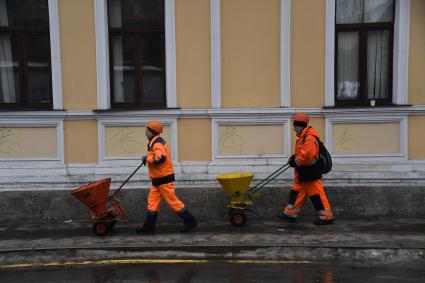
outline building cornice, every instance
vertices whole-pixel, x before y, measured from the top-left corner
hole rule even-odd
[[[177,108],[150,110],[65,110],[43,111],[0,111],[0,120],[11,119],[59,119],[74,120],[107,119],[148,118],[203,118],[236,118],[248,116],[259,118],[274,117],[290,117],[296,112],[302,112],[306,113],[312,117],[350,117],[373,116],[414,116],[425,116],[425,105],[407,105],[405,106],[371,107],[361,107],[345,108],[336,107],[314,108],[228,108],[216,109],[212,108],[208,109],[181,109]]]

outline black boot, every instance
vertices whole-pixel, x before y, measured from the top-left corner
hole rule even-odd
[[[325,209],[322,201],[320,195],[312,195],[314,196],[310,196],[310,198],[316,210],[319,214]],[[333,219],[324,219],[318,218],[313,221],[314,225],[328,225],[333,224]]]
[[[289,223],[293,223],[297,220],[296,219],[295,217],[292,217],[288,215],[281,211],[280,212],[276,214],[276,217],[280,219],[281,220],[288,221]]]
[[[137,233],[148,234],[154,234],[155,232],[155,228],[158,212],[155,212],[147,211],[144,224],[143,223],[143,227],[139,228],[136,228]]]
[[[324,220],[319,218],[317,219],[316,219],[312,222],[316,225],[329,225],[333,224],[333,219],[328,220]]]
[[[198,224],[194,216],[186,209],[184,209],[184,210],[178,213],[177,214],[184,220],[184,224],[186,226],[179,231],[182,233],[186,233],[190,231],[192,229],[196,227],[197,227]]]

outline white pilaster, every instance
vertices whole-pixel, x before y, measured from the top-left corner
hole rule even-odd
[[[50,39],[51,59],[52,81],[53,103],[53,109],[58,110],[63,109],[62,92],[61,71],[61,64],[60,41],[59,27],[58,4],[57,0],[48,0],[49,20]]]
[[[291,102],[290,99],[291,92],[290,83],[290,46],[291,24],[291,0],[281,0],[281,8],[280,25],[281,23],[280,32],[281,37],[280,56],[280,85],[281,107],[290,107]]]
[[[211,85],[212,104],[212,108],[221,108],[221,47],[220,14],[220,0],[210,0],[211,9],[211,69],[212,67],[211,74],[212,78],[211,79],[212,87]]]
[[[175,29],[175,0],[165,0],[165,28],[166,62],[166,88],[167,108],[173,108],[177,107],[176,88],[176,52]]]
[[[408,100],[408,71],[409,49],[409,39],[410,5],[410,0],[399,0],[395,1],[396,5],[395,10],[394,36],[393,63],[393,102],[396,104],[407,104]]]
[[[334,95],[334,76],[335,40],[335,0],[326,0],[326,19],[325,50],[325,106],[335,106]]]
[[[97,80],[97,108],[105,110],[110,108],[110,95],[109,60],[108,26],[107,1],[105,0],[95,0],[94,4],[95,20],[96,46],[96,58]]]

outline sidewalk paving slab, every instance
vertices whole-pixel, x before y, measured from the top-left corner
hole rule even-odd
[[[101,237],[95,236],[92,231],[90,222],[65,222],[58,224],[48,224],[0,225],[0,265],[20,262],[79,259],[122,258],[163,258],[268,259],[329,261],[365,261],[385,263],[425,263],[425,219],[417,218],[397,218],[381,217],[353,218],[342,217],[335,220],[335,225],[319,226],[312,225],[313,218],[303,217],[296,223],[290,224],[274,219],[250,219],[245,227],[234,228],[227,222],[201,222],[198,228],[186,235],[178,232],[182,225],[176,218],[176,223],[158,223],[156,235],[144,235],[136,234],[135,229],[140,223],[117,223],[111,234]]]

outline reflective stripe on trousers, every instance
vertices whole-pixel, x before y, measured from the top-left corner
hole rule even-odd
[[[284,211],[284,215],[285,214],[288,216],[296,218],[300,212],[301,211],[300,208],[294,208],[293,205],[289,204],[285,207]]]
[[[307,197],[318,196],[320,202],[324,209],[317,209],[320,218],[327,220],[333,219],[333,214],[328,200],[323,187],[322,181],[323,180],[319,179],[314,181],[301,183],[295,182],[292,188],[292,190],[298,191],[295,201],[293,205],[289,204],[285,207],[284,212],[287,216],[295,217],[299,215],[301,207],[303,206]]]
[[[330,210],[325,210],[319,211],[319,218],[323,220],[332,220],[333,218],[333,214],[331,210],[329,209]]]

